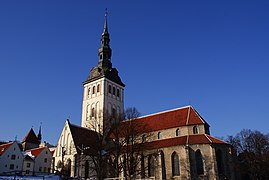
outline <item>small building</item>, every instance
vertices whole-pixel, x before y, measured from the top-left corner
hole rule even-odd
[[[43,147],[32,149],[25,151],[25,155],[26,154],[34,159],[34,163],[33,174],[36,175],[47,174],[51,172],[51,169],[52,155],[48,147],[44,146],[46,147]]]
[[[0,145],[0,174],[7,174],[7,175],[16,173],[21,172],[23,163],[23,156],[21,152],[20,148],[17,142],[16,141]]]
[[[33,175],[34,173],[34,163],[35,165],[34,157],[31,156],[27,153],[24,154],[23,168],[22,175]]]
[[[27,134],[24,138],[21,143],[22,145],[23,150],[22,148],[23,152],[24,151],[35,148],[38,148],[41,142],[41,129],[39,129],[39,133],[38,136],[37,136],[32,128],[31,128]]]

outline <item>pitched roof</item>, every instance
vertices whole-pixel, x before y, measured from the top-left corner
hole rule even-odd
[[[140,129],[141,133],[146,133],[146,132],[162,130],[172,128],[189,125],[194,125],[205,124],[209,126],[205,120],[200,116],[192,106],[186,106],[180,108],[174,109],[167,111],[157,113],[137,118],[133,120],[127,121],[124,121],[120,124],[130,123],[130,121],[132,121],[132,123],[143,125],[143,127],[147,127],[146,129],[144,128]]]
[[[27,134],[22,141],[23,142],[21,143],[26,142],[37,144],[41,144],[40,143],[35,133],[32,128],[31,128],[29,132]]]
[[[0,145],[0,157],[3,153],[4,155],[4,152],[15,142],[12,142],[8,143]]]
[[[190,135],[177,137],[173,138],[158,140],[146,143],[145,147],[147,150],[152,149],[156,149],[160,148],[176,146],[180,145],[184,145],[201,144],[222,144],[229,145],[227,142],[223,141],[206,134],[198,134],[194,135]]]
[[[31,150],[27,150],[24,152],[29,152],[35,157],[39,156],[39,154],[47,147],[38,147],[40,148],[29,149]]]
[[[97,142],[99,142],[99,140],[98,133],[94,131],[69,123],[69,121],[68,121],[72,137],[76,148],[78,153],[80,153],[80,148],[83,144],[84,147],[91,147],[92,151],[97,145],[96,141]],[[89,150],[87,151],[85,151],[85,153],[91,151]]]

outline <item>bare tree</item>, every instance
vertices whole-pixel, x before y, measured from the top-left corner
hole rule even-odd
[[[112,170],[114,170],[114,176],[119,177],[122,172],[127,179],[131,179],[139,175],[142,176],[146,173],[142,173],[145,171],[146,167],[143,163],[144,151],[148,148],[147,143],[152,135],[148,126],[143,122],[136,119],[141,115],[136,108],[128,108],[125,112],[125,120],[120,121],[112,126],[111,131],[111,137],[113,141],[113,145],[110,154],[111,158]]]
[[[235,160],[236,170],[240,172],[241,179],[256,179],[260,180],[265,179],[269,179],[269,175],[268,171],[269,167],[269,139],[268,135],[265,135],[258,131],[254,131],[247,129],[243,129],[245,130],[240,131],[235,137],[231,136],[228,137],[228,142],[232,145],[234,149],[234,153],[236,154]]]

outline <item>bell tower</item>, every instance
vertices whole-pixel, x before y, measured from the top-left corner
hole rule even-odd
[[[101,46],[98,51],[99,60],[97,66],[92,68],[90,71],[90,74],[86,80],[83,84],[84,88],[83,102],[82,109],[82,117],[81,126],[97,131],[102,131],[105,124],[111,123],[117,118],[109,118],[112,117],[116,117],[120,115],[124,112],[124,88],[125,86],[119,77],[117,69],[112,67],[111,57],[112,55],[112,51],[110,47],[110,38],[108,30],[108,26],[107,17],[108,14],[106,10],[104,28],[101,40]]]

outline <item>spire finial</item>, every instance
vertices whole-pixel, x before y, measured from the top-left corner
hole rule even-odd
[[[106,34],[108,31],[107,18],[108,14],[108,10],[106,7],[105,12],[105,18],[104,31]]]

